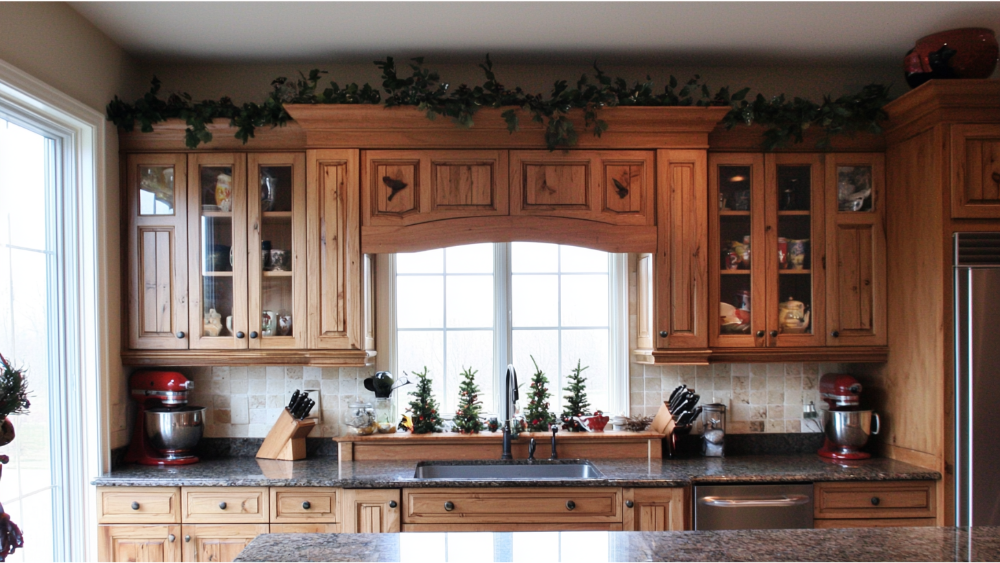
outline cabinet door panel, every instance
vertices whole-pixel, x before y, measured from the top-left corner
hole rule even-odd
[[[827,346],[868,345],[886,345],[885,220],[883,154],[847,155],[828,155],[827,164],[827,239],[826,243],[827,289]],[[870,189],[870,194],[862,199],[851,199],[851,194],[868,193]]]
[[[307,154],[307,187],[308,303],[309,347],[315,349],[360,349],[363,343],[362,292],[357,168],[359,155],[358,150],[309,150]]]
[[[1000,125],[970,124],[952,125],[951,139],[952,141],[951,166],[952,218],[1000,218]]]
[[[651,350],[654,346],[654,337],[655,321],[654,308],[655,304],[654,287],[655,255],[651,253],[638,254],[636,269],[637,274],[636,287],[636,311],[637,325],[636,344],[638,350]]]
[[[184,535],[184,562],[232,562],[256,536],[269,533],[269,524],[186,524],[181,528]]]
[[[126,525],[98,525],[99,534],[98,557],[99,561],[122,562],[181,562],[180,534],[181,536],[181,525],[146,525],[142,526]]]
[[[628,531],[681,531],[689,528],[685,514],[685,489],[681,488],[624,488],[623,495],[625,504],[623,530]],[[632,507],[627,506],[631,501]]]
[[[707,164],[705,151],[658,151],[658,246],[655,264],[656,280],[655,303],[656,318],[653,328],[653,336],[657,348],[705,348],[708,344],[708,285],[707,230],[708,212],[706,199],[707,183],[706,172]]]
[[[247,266],[247,216],[246,155],[237,153],[196,153],[188,157],[188,239],[190,244],[188,259],[190,294],[189,321],[191,332],[190,349],[247,349],[249,340]]]
[[[400,531],[400,492],[397,488],[386,490],[344,490],[342,533],[395,533]]]
[[[188,349],[187,180],[186,155],[131,155],[127,158],[126,185],[127,194],[129,278],[128,296],[129,306],[129,347],[133,349]]]

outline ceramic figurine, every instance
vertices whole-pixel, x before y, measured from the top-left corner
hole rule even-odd
[[[222,324],[221,315],[212,307],[209,312],[205,315],[204,324],[204,335],[213,337],[218,336],[222,330]]]

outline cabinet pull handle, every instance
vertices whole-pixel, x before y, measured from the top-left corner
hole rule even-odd
[[[566,504],[566,508],[569,510],[574,510],[576,507],[575,501],[569,500]]]
[[[839,331],[837,330],[835,330],[831,332],[831,336],[835,338],[839,337]]]
[[[876,496],[871,498],[871,504],[875,506],[878,506],[880,503],[880,498]]]
[[[624,502],[627,508],[632,508],[634,507],[634,503],[632,500],[628,500]]]
[[[763,330],[760,330],[756,332],[756,337],[760,338],[764,337],[765,333]]]
[[[191,536],[189,535],[185,535],[184,540],[186,542],[190,542],[191,540]]]
[[[389,503],[389,507],[392,508],[396,508],[398,505],[396,501],[390,501]]]
[[[769,332],[770,336],[770,337],[774,338],[778,336],[778,331],[774,330],[773,330]]]
[[[138,502],[134,501],[131,504],[131,509],[133,510],[137,510],[140,508],[140,504]]]
[[[168,537],[169,542],[173,543],[174,542],[176,538],[174,534],[169,534]]]
[[[220,502],[218,506],[219,506],[220,509],[225,510],[227,507],[227,503],[223,501],[224,502]]]
[[[245,337],[245,333],[241,331],[238,331],[236,334],[236,338],[238,339],[242,339]]]
[[[179,339],[183,339],[185,337],[185,333],[182,331],[178,331],[175,336]]]
[[[306,510],[309,510],[311,507],[311,503],[308,501],[304,501],[302,504],[302,508]]]
[[[665,330],[661,330],[660,332],[659,330],[659,336],[664,338],[668,337],[669,333]]]
[[[450,511],[454,510],[454,505],[451,501],[447,501],[444,505],[444,507],[446,511]]]
[[[992,179],[995,183],[1000,184],[1000,172],[993,172],[991,176]]]
[[[252,339],[256,339],[258,336],[258,332],[256,331],[251,331],[250,334],[250,338]]]

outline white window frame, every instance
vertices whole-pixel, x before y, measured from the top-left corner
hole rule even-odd
[[[120,372],[120,365],[110,363],[116,351],[108,311],[109,299],[118,298],[109,291],[109,270],[111,262],[110,225],[105,216],[110,202],[105,190],[107,163],[105,149],[108,124],[102,114],[0,59],[0,114],[12,122],[24,124],[58,141],[58,164],[55,245],[58,258],[55,275],[59,294],[55,297],[59,310],[52,317],[58,324],[49,328],[59,336],[50,354],[53,360],[49,368],[59,376],[49,384],[60,390],[62,416],[55,431],[63,436],[65,467],[52,469],[58,485],[62,488],[65,505],[60,507],[64,536],[52,538],[59,544],[55,560],[97,560],[97,527],[92,524],[92,515],[96,514],[96,488],[89,484],[90,480],[110,468],[110,376]]]
[[[609,253],[609,342],[608,413],[629,412],[628,371],[628,254]],[[511,316],[511,243],[493,243],[494,253],[494,356],[493,375],[494,404],[499,409],[506,397],[504,379],[508,362],[512,357]],[[400,374],[397,358],[396,287],[396,254],[380,254],[375,256],[376,270],[376,348],[379,352],[375,358],[376,369]],[[397,408],[401,413],[409,401],[406,391],[396,394]],[[518,374],[519,383],[526,384],[532,374]],[[562,393],[562,389],[551,389],[554,395]],[[450,419],[452,413],[443,413],[443,418]],[[493,417],[502,413],[487,413]],[[437,398],[443,404],[442,397]]]

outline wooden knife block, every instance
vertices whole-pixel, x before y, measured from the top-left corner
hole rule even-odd
[[[288,411],[283,409],[279,417],[265,439],[256,456],[257,458],[283,460],[290,461],[304,459],[306,455],[306,445],[305,438],[316,424],[315,420],[306,419],[302,420],[295,420]]]

